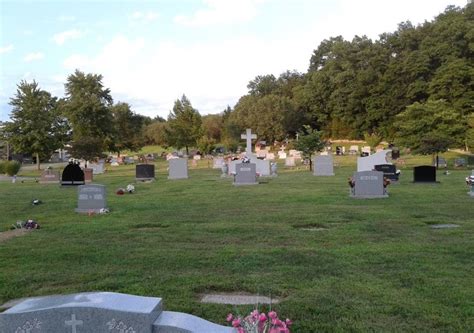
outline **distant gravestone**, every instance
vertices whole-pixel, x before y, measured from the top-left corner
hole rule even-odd
[[[334,176],[334,164],[332,155],[321,155],[315,157],[313,163],[313,175],[316,176]]]
[[[74,210],[79,213],[99,213],[103,209],[107,209],[106,202],[106,194],[104,185],[94,184],[89,184],[87,185],[82,185],[78,187],[78,207]]]
[[[39,182],[43,184],[52,184],[52,183],[56,184],[60,182],[60,173],[61,172],[50,169],[46,169],[42,174]]]
[[[343,155],[343,147],[341,146],[336,146],[336,155],[340,156]]]
[[[213,159],[213,168],[216,169],[221,169],[223,164],[224,164],[224,158],[220,157],[218,157]]]
[[[102,160],[97,163],[89,163],[88,167],[92,169],[93,170],[93,174],[97,175],[98,174],[103,174],[105,171],[105,161]]]
[[[221,326],[192,315],[177,312],[163,311],[162,298],[138,296],[107,292],[92,292],[76,294],[30,298],[23,301],[0,314],[0,332],[5,333],[186,333],[228,333],[235,332],[234,328]]]
[[[285,151],[278,151],[279,160],[280,159],[286,159],[287,157],[287,155]]]
[[[376,171],[380,171],[384,173],[384,176],[392,181],[398,181],[399,179],[399,174],[397,173],[396,166],[392,164],[383,164],[379,165],[375,165],[374,168]]]
[[[436,183],[436,167],[434,166],[422,165],[424,166],[420,166],[414,167],[414,182],[417,183]]]
[[[377,171],[363,171],[361,172],[355,172],[353,175],[354,186],[351,190],[351,195],[356,198],[384,198],[388,197],[384,185],[384,177],[383,172]]]
[[[139,181],[150,181],[155,179],[155,165],[153,164],[137,164],[136,167],[136,180]]]
[[[354,154],[358,154],[359,150],[359,146],[355,145],[351,145],[349,149],[349,154],[354,155]]]
[[[177,158],[179,159],[171,159],[168,161],[169,165],[169,174],[168,179],[187,179],[188,177],[188,167],[187,163],[188,163],[187,159],[181,158]]]
[[[466,159],[464,158],[456,158],[454,163],[455,167],[462,167],[466,166]]]
[[[448,166],[446,159],[443,157],[438,157],[438,168],[447,168]],[[436,158],[434,158],[433,162],[433,166],[436,166]]]
[[[69,163],[64,169],[62,174],[61,181],[61,185],[64,186],[71,186],[84,185],[85,183],[84,173],[80,167],[79,164],[73,163]]]
[[[235,165],[236,169],[236,173],[234,179],[234,185],[238,186],[241,185],[254,185],[258,184],[257,179],[256,168],[256,164],[254,163],[239,163]]]
[[[285,166],[288,167],[295,167],[296,165],[295,158],[293,157],[287,157],[285,160]]]
[[[89,168],[83,168],[84,176],[85,183],[91,183],[93,180],[93,169]]]

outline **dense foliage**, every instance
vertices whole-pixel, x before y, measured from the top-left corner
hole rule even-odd
[[[72,129],[72,144],[79,157],[96,156],[103,151],[137,150],[145,144],[157,144],[178,149],[196,147],[204,152],[211,152],[219,143],[234,151],[240,143],[240,134],[248,127],[258,134],[258,139],[270,142],[287,140],[295,137],[298,132],[311,128],[319,132],[323,139],[365,139],[372,147],[384,140],[391,142],[398,141],[405,146],[421,153],[439,152],[451,147],[474,148],[474,3],[462,8],[451,6],[432,21],[415,26],[409,22],[400,23],[396,32],[382,33],[376,41],[360,35],[347,42],[342,36],[331,37],[320,43],[311,56],[308,72],[286,71],[276,78],[273,74],[259,75],[248,83],[248,93],[240,98],[234,108],[227,107],[221,114],[201,116],[185,95],[176,101],[166,120],[158,116],[153,120],[134,113],[126,102],[114,105],[110,90],[103,87],[101,74],[83,74],[78,70],[67,78],[65,100],[58,101]],[[37,144],[24,144],[20,148],[49,151],[53,149],[45,144],[39,149]],[[18,122],[16,106],[11,116],[13,124]],[[440,125],[432,120],[442,118]]]

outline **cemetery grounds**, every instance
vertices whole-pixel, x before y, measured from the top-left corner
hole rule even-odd
[[[188,180],[167,180],[167,163],[162,160],[155,163],[157,180],[152,183],[136,183],[136,193],[117,196],[114,191],[134,182],[135,166],[109,167],[105,175],[94,175],[94,183],[105,184],[110,214],[88,216],[74,213],[77,203],[77,188],[28,182],[20,183],[0,182],[0,231],[5,231],[18,220],[35,219],[42,228],[0,242],[0,305],[15,298],[94,291],[109,291],[164,298],[166,310],[190,313],[223,325],[228,312],[246,314],[255,307],[200,303],[200,297],[206,293],[255,294],[279,299],[280,303],[271,305],[283,318],[294,320],[293,332],[474,332],[474,199],[468,195],[464,179],[471,171],[467,169],[450,170],[450,176],[438,171],[439,185],[412,184],[412,166],[430,163],[430,157],[406,157],[399,184],[388,186],[389,198],[364,200],[350,198],[347,179],[356,169],[356,156],[335,156],[335,177],[315,177],[307,170],[287,169],[279,162],[278,177],[262,179],[258,186],[234,187],[230,178],[222,179],[220,170],[208,168],[213,164],[205,160],[200,161],[197,168],[190,167]],[[457,224],[458,228],[432,229],[434,224]],[[24,170],[19,175],[39,177],[39,172]],[[30,203],[38,198],[44,203],[35,207]],[[270,306],[261,304],[258,309],[268,311]]]

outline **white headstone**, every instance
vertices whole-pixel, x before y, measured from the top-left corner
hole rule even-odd
[[[178,158],[176,159],[171,159],[167,162],[169,162],[169,174],[168,179],[187,179],[188,177],[188,167],[187,163],[188,163],[187,159],[183,158]]]
[[[252,153],[252,145],[251,141],[252,139],[256,139],[257,137],[256,135],[251,133],[251,129],[246,129],[246,134],[242,134],[241,137],[242,139],[246,139],[246,153],[249,157]]]
[[[383,150],[383,151],[364,157],[358,157],[357,160],[357,171],[370,171],[375,169],[375,165],[388,164],[393,164],[389,162],[387,158],[389,153],[391,153],[391,150]]]

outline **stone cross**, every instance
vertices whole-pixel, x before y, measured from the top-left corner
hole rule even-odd
[[[256,134],[252,134],[251,131],[251,129],[246,129],[246,134],[242,134],[241,137],[241,139],[246,139],[246,154],[249,158],[251,156],[252,152],[252,147],[251,140],[257,138]]]
[[[65,321],[65,325],[73,327],[72,328],[72,333],[77,333],[77,329],[76,326],[83,325],[83,321],[81,320],[76,320],[76,315],[74,314],[72,314],[71,320],[67,320]]]

